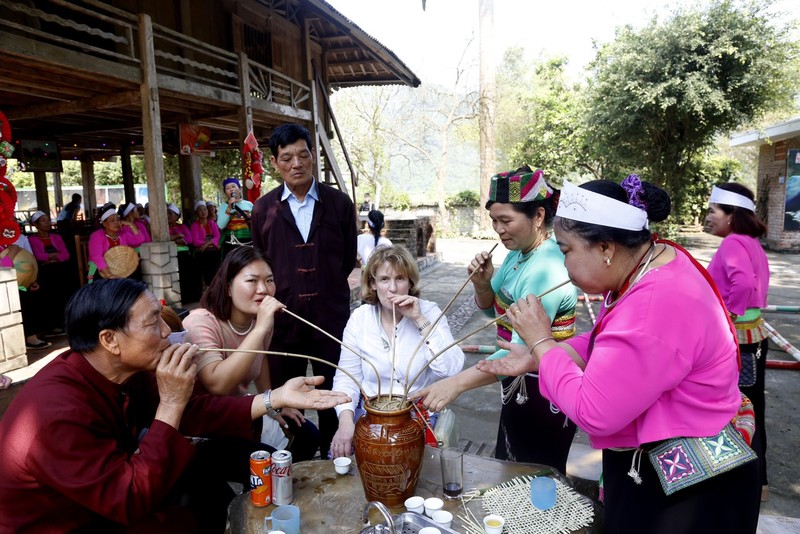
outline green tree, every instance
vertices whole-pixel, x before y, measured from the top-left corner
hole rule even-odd
[[[769,110],[790,106],[798,88],[798,42],[791,36],[792,27],[774,24],[769,0],[741,1],[715,0],[702,9],[679,9],[664,23],[655,18],[642,30],[626,27],[619,30],[615,40],[601,48],[594,62],[588,100],[586,134],[593,159],[607,165],[603,173],[609,176],[609,165],[640,173],[647,179],[664,187],[676,197],[677,211],[689,214],[694,208],[681,206],[681,202],[696,202],[686,192],[699,177],[705,156],[717,137],[758,118]],[[700,192],[704,197],[709,191],[704,188]]]
[[[525,121],[520,132],[521,137],[510,151],[509,158],[510,167],[515,167],[527,163],[533,168],[541,168],[550,176],[561,177],[581,169],[592,169],[582,155],[581,121],[580,117],[581,105],[579,88],[570,84],[565,75],[566,57],[546,59],[535,65],[533,71],[532,90],[526,95],[521,95],[520,102]]]

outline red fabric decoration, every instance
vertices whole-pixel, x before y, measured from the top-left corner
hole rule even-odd
[[[0,110],[0,141],[6,141],[10,143],[12,138],[11,133],[11,129],[10,124],[7,119],[5,115]]]
[[[19,225],[13,218],[13,211],[11,212],[12,218],[4,216],[0,221],[0,245],[10,245],[17,241],[21,232]]]
[[[255,203],[261,195],[261,177],[263,172],[263,168],[261,164],[262,156],[261,152],[258,147],[258,143],[251,129],[245,140],[243,150],[243,183],[247,191],[247,198],[250,202]]]
[[[12,214],[13,212],[13,208],[17,201],[18,197],[15,187],[9,180],[0,174],[0,192],[5,193],[9,196],[12,202]]]

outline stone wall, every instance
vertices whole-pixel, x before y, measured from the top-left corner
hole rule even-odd
[[[403,245],[410,251],[413,256],[420,257],[426,256],[427,254],[436,252],[435,233],[434,225],[435,223],[435,217],[431,216],[419,216],[412,218],[394,218],[385,220],[385,235],[389,239],[396,245]]]
[[[784,231],[784,222],[786,187],[785,178],[787,167],[786,153],[790,149],[800,148],[800,136],[779,142],[761,145],[759,151],[757,199],[767,198],[766,209],[768,229],[766,239],[767,246],[772,250],[789,251],[800,251],[800,232],[794,231]],[[765,206],[763,201],[759,200],[757,206],[760,215]]]
[[[170,306],[181,306],[181,294],[176,243],[171,242],[154,242],[141,244],[140,251],[142,278],[153,292],[156,298]]]
[[[0,373],[28,366],[25,343],[25,339],[20,308],[20,303],[16,272],[13,268],[0,268]]]

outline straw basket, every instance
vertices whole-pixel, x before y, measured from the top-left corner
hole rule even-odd
[[[24,249],[20,249],[14,258],[13,263],[17,278],[18,285],[23,287],[28,288],[37,280],[38,274],[38,264],[35,258],[31,253]],[[4,258],[8,253],[8,249],[4,249],[0,254],[0,258]]]
[[[109,269],[113,275],[121,278],[125,278],[129,276],[135,271],[139,264],[139,257],[136,251],[132,247],[124,246],[117,246],[111,248],[104,253],[104,259]]]

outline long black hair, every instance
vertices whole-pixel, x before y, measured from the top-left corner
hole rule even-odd
[[[375,242],[375,246],[377,246],[380,237],[381,231],[384,226],[384,215],[379,210],[373,210],[368,213],[367,218],[372,224],[368,223],[369,231],[373,234]]]

